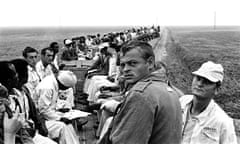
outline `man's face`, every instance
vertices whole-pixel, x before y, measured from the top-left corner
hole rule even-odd
[[[141,55],[141,54],[138,49],[133,49],[129,51],[126,54],[120,58],[120,62],[121,70],[123,77],[126,83],[130,84],[134,84],[135,83],[141,79],[146,76],[150,73],[150,68],[153,66],[152,61],[149,62],[143,59]]]
[[[215,96],[215,92],[217,91],[216,83],[214,83],[205,78],[199,76],[195,76],[193,77],[192,86],[192,94],[196,96],[197,98],[202,99],[211,99]]]
[[[50,64],[53,60],[53,56],[54,52],[49,50],[46,50],[45,56],[44,54],[42,57],[42,62],[45,64]]]
[[[57,54],[59,51],[59,45],[58,44],[54,44],[53,47],[54,50]]]
[[[25,58],[29,65],[33,67],[35,67],[36,63],[37,63],[38,53],[36,52],[30,52],[32,53],[27,53],[27,57]]]

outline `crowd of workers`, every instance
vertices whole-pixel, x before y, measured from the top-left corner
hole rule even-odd
[[[23,58],[5,61],[0,61],[0,132],[0,143],[5,144],[25,143],[30,144],[57,144],[80,144],[78,136],[72,120],[63,114],[76,108],[74,103],[76,83],[78,82],[76,74],[69,70],[65,69],[64,61],[81,60],[91,60],[94,62],[88,69],[81,96],[82,103],[88,108],[78,110],[90,112],[97,114],[98,122],[96,136],[98,144],[157,144],[161,143],[168,144],[199,144],[197,143],[211,144],[215,143],[222,144],[236,144],[237,140],[232,119],[214,102],[213,98],[217,95],[223,81],[224,75],[224,70],[221,64],[210,61],[203,63],[199,69],[193,72],[192,89],[192,93],[189,95],[184,94],[169,81],[168,76],[167,68],[164,63],[155,61],[155,55],[152,47],[147,41],[159,36],[160,31],[160,27],[154,27],[147,28],[131,29],[123,32],[115,33],[109,33],[102,36],[98,33],[96,36],[90,35],[63,40],[64,48],[60,50],[58,42],[53,42],[46,48],[41,49],[41,57],[38,62],[38,50],[32,47],[26,47],[23,51]],[[83,126],[88,121],[77,121]]]

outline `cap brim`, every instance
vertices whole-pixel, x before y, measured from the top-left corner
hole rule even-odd
[[[219,81],[219,80],[205,73],[199,72],[200,71],[196,71],[191,73],[194,75],[195,75],[208,79],[210,81],[215,83]]]

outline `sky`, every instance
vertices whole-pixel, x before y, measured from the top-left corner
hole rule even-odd
[[[209,26],[214,24],[214,13],[216,13],[216,25],[233,25],[240,26],[240,7],[239,9],[240,0],[0,0],[0,27],[31,26],[53,26],[57,27],[68,26],[148,26],[152,25],[173,26]]]

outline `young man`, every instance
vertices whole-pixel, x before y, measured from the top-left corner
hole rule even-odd
[[[236,137],[234,129],[233,121],[219,106],[213,99],[218,93],[220,87],[223,80],[224,70],[221,64],[217,64],[213,62],[209,61],[203,64],[197,71],[193,72],[192,91],[192,95],[186,95],[180,98],[181,105],[183,114],[183,128],[182,132],[183,140],[183,144],[195,144],[199,143],[208,144],[237,144]]]
[[[54,42],[50,43],[49,47],[53,49],[54,53],[53,59],[53,63],[55,67],[55,68],[59,70],[60,61],[59,54],[59,44],[57,42]]]
[[[38,58],[38,51],[34,48],[30,47],[26,47],[23,51],[23,55],[24,59],[28,62],[28,80],[26,84],[25,84],[27,88],[28,88],[32,98],[33,98],[34,102],[36,103],[35,99],[36,99],[35,89],[37,85],[38,85],[40,81],[40,77],[37,72],[36,69],[36,65]]]
[[[113,144],[117,144],[121,143],[128,144],[180,144],[181,140],[181,130],[182,120],[179,99],[179,94],[172,88],[170,89],[167,83],[167,80],[156,72],[152,73],[155,69],[154,67],[155,63],[155,57],[151,45],[145,42],[139,41],[131,41],[123,46],[121,49],[120,65],[123,78],[128,86],[128,90],[125,94],[123,102],[118,105],[118,107],[113,118],[112,126],[109,136],[108,141]]]
[[[54,74],[54,73],[52,65],[54,53],[53,49],[49,47],[42,49],[41,52],[41,59],[36,65],[36,70],[38,74],[39,75],[41,80],[45,77],[49,75]]]

